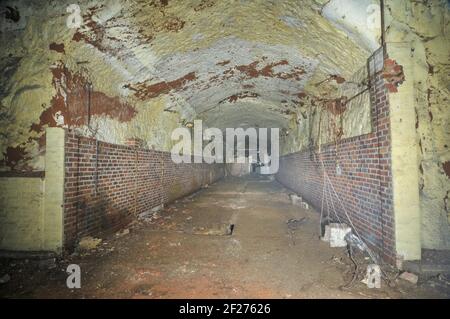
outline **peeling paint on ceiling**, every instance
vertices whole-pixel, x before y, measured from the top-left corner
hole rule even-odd
[[[323,16],[328,2],[315,0],[251,1],[216,1],[210,0],[162,1],[78,0],[82,22],[78,28],[68,28],[67,21],[71,13],[65,10],[73,1],[48,1],[44,3],[27,0],[3,1],[1,6],[14,8],[14,19],[1,16],[2,36],[7,44],[1,52],[2,60],[11,61],[14,72],[4,79],[6,92],[2,92],[1,111],[5,132],[2,136],[0,153],[5,153],[7,147],[21,147],[36,167],[43,166],[41,151],[43,129],[48,126],[67,125],[86,133],[86,103],[71,103],[77,107],[75,111],[65,103],[55,106],[55,101],[60,101],[64,94],[72,99],[78,89],[55,84],[51,67],[56,65],[65,70],[64,78],[83,78],[82,82],[92,83],[94,90],[92,121],[97,127],[95,134],[110,142],[121,143],[126,136],[145,137],[150,145],[166,148],[170,145],[170,134],[164,129],[198,118],[204,120],[206,126],[220,128],[242,126],[273,127],[286,128],[302,104],[302,98],[307,96],[330,102],[339,97],[339,86],[364,64],[370,51],[355,38],[350,37],[337,26],[331,15]]]

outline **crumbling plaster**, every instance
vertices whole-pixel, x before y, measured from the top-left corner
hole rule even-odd
[[[406,76],[405,81],[400,84],[399,91],[408,90],[402,95],[404,100],[400,101],[401,96],[396,92],[390,92],[391,107],[392,114],[392,129],[394,184],[403,185],[404,189],[398,189],[398,194],[409,194],[414,184],[419,189],[417,203],[411,196],[404,198],[405,207],[412,204],[420,206],[405,210],[405,228],[412,237],[403,241],[415,241],[419,235],[421,248],[438,249],[450,249],[450,202],[449,198],[450,190],[450,153],[449,148],[450,134],[449,121],[450,117],[449,98],[450,45],[449,28],[449,8],[446,1],[416,1],[400,0],[398,1],[385,1],[386,36],[388,57],[399,62],[403,66]],[[290,122],[288,135],[284,135],[283,154],[330,142],[336,139],[335,129],[341,123],[343,138],[370,132],[370,110],[367,106],[369,102],[367,94],[363,94],[343,112],[340,119],[316,103],[312,104],[309,95],[304,98],[305,107],[299,110]],[[366,76],[356,72],[353,78],[346,82],[354,82],[363,83]],[[334,96],[349,95],[345,90],[345,86],[341,84]],[[419,218],[419,227],[408,227],[408,220]],[[408,150],[406,158],[404,145],[409,145],[414,148],[412,154],[417,153],[417,160]],[[411,212],[417,209],[417,215]],[[412,162],[414,167],[408,167]],[[411,118],[409,110],[413,112]],[[358,72],[363,72],[364,67]]]
[[[148,147],[168,151],[173,143],[170,139],[171,129],[195,118],[203,119],[206,126],[223,128],[241,126],[282,127],[282,154],[347,137],[370,132],[368,96],[365,92],[347,104],[343,99],[359,93],[365,85],[365,60],[379,43],[380,31],[363,24],[372,13],[366,9],[379,1],[330,0],[280,1],[215,1],[211,0],[185,1],[79,1],[83,23],[79,28],[70,28],[65,24],[70,14],[66,10],[72,1],[49,1],[45,3],[26,0],[2,2],[0,22],[2,38],[0,92],[0,170],[42,170],[44,166],[44,129],[49,126],[66,126],[112,143],[123,143],[128,137],[139,137],[146,141]],[[387,43],[406,42],[411,45],[411,58],[414,64],[413,80],[416,118],[416,134],[422,229],[422,245],[426,248],[450,248],[449,215],[449,137],[448,78],[449,68],[448,3],[443,0],[426,1],[386,0]],[[93,110],[88,128],[86,110],[88,102],[68,103],[86,95],[85,86],[92,83],[91,105]],[[58,109],[66,122],[54,119]]]
[[[203,119],[206,126],[224,128],[230,126],[288,127],[291,120],[301,107],[300,102],[305,95],[314,99],[332,99],[338,97],[341,81],[349,78],[363,65],[370,50],[353,36],[356,30],[349,30],[350,20],[344,23],[336,18],[337,12],[330,1],[215,1],[209,0],[187,1],[79,1],[83,24],[78,28],[70,28],[65,24],[71,13],[65,11],[72,1],[49,1],[45,4],[23,0],[2,2],[1,30],[2,42],[7,44],[1,51],[2,63],[9,71],[2,74],[0,154],[2,170],[38,170],[43,168],[44,128],[50,126],[66,126],[110,142],[121,143],[128,137],[139,137],[145,140],[148,146],[168,151],[172,144],[170,137],[171,129],[195,118]],[[88,91],[84,87],[92,83],[90,126],[87,126]],[[321,15],[324,9],[328,16]]]
[[[385,1],[386,9],[385,13],[387,50],[389,58],[396,60],[404,67],[406,80],[400,84],[399,92],[390,92],[391,107],[392,145],[394,187],[401,188],[395,191],[394,197],[398,212],[404,212],[404,226],[397,215],[396,222],[398,239],[408,246],[414,243],[414,251],[408,258],[420,258],[420,248],[437,249],[450,249],[450,214],[449,209],[450,179],[450,153],[448,147],[450,139],[449,78],[450,66],[449,6],[447,1],[395,1]],[[311,107],[312,112],[297,112],[296,119],[290,121],[289,135],[285,136],[283,153],[288,153],[325,143],[334,142],[336,129],[341,122],[342,138],[370,132],[369,114],[366,106],[369,102],[367,94],[359,96],[355,106],[349,105],[341,115],[341,120],[320,106]],[[364,76],[360,76],[356,73],[352,82],[363,83]],[[417,199],[409,190],[415,189],[414,184],[418,189]],[[336,96],[347,95],[341,93],[345,87],[341,85]],[[402,231],[406,230],[403,239],[399,239]],[[305,105],[311,106],[307,98]],[[411,222],[419,226],[411,227]],[[309,121],[308,116],[313,116]]]
[[[415,117],[411,124],[415,126],[415,141],[418,167],[414,173],[418,174],[421,222],[421,240],[423,248],[436,249],[450,249],[450,214],[449,210],[450,174],[447,167],[450,160],[450,152],[448,147],[450,139],[449,77],[450,65],[449,7],[447,1],[388,1],[386,8],[386,24],[387,28],[386,37],[388,53],[394,60],[397,56],[406,55],[402,52],[407,50],[409,70],[405,70],[411,75],[406,78],[405,85],[410,85],[413,98],[413,105],[402,105],[406,108],[414,107]],[[409,171],[404,174],[413,174]],[[403,138],[409,138],[406,134]]]

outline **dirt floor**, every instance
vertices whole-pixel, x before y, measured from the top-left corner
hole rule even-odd
[[[446,298],[450,296],[448,281],[443,277],[420,280],[418,286],[399,279],[393,280],[389,286],[383,280],[381,289],[368,289],[358,278],[350,288],[342,287],[351,281],[354,268],[344,248],[330,248],[329,244],[319,239],[319,214],[311,208],[307,210],[291,204],[288,191],[276,182],[261,177],[250,177],[243,179],[226,179],[209,186],[188,197],[179,200],[162,210],[135,222],[122,232],[105,238],[96,247],[89,250],[82,250],[60,259],[20,259],[0,258],[0,276],[5,283],[0,284],[0,296],[14,298],[236,298]],[[69,289],[66,285],[66,267],[70,264],[78,264],[81,268],[81,289]],[[365,269],[364,262],[369,263],[362,254],[359,259],[361,269]],[[386,270],[387,274],[393,278],[396,272]],[[288,219],[297,219],[289,228]]]

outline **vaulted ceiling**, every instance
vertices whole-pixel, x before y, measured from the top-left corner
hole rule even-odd
[[[340,1],[286,0],[282,1],[256,0],[215,1],[211,0],[193,1],[136,1],[113,1],[90,5],[83,15],[85,25],[75,31],[73,41],[87,44],[112,57],[129,71],[119,89],[123,94],[145,101],[167,94],[174,101],[181,101],[191,106],[196,112],[196,117],[204,119],[207,125],[221,128],[231,126],[260,126],[285,127],[292,111],[306,95],[320,98],[333,97],[336,87],[363,65],[371,51],[377,47],[377,30],[369,29],[366,22],[371,1],[346,1],[346,6]]]
[[[73,1],[51,1],[42,7],[34,1],[24,0],[18,2],[10,1],[3,7],[7,9],[2,24],[2,34],[11,45],[5,48],[4,55],[18,56],[27,78],[32,66],[36,73],[41,72],[58,57],[69,69],[84,69],[98,90],[108,95],[150,104],[157,99],[166,98],[166,110],[180,113],[183,118],[202,118],[207,126],[223,128],[233,126],[286,127],[292,115],[305,98],[321,100],[337,98],[337,88],[366,62],[367,57],[378,45],[379,27],[371,23],[378,0],[139,0],[79,1],[82,26],[74,27],[67,22],[77,13],[68,9]],[[122,103],[110,107],[119,108]]]

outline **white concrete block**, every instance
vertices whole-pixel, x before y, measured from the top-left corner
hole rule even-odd
[[[329,241],[330,243],[330,247],[346,247],[347,243],[345,239],[345,235],[351,232],[351,228],[345,224],[334,223],[330,223],[332,224],[329,224],[330,228],[330,237]]]
[[[399,278],[409,282],[415,285],[418,281],[418,276],[412,273],[408,272],[403,272],[399,277]]]
[[[299,196],[295,194],[290,194],[290,198],[293,205],[299,205],[299,207],[302,203],[302,197]]]
[[[331,229],[330,225],[325,225],[325,230],[324,234],[321,238],[321,240],[326,241],[324,242],[329,242],[330,240],[330,229]]]

